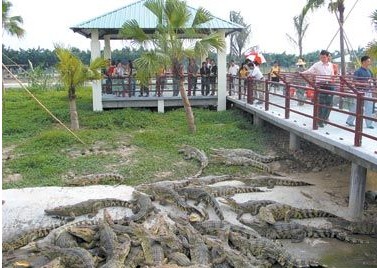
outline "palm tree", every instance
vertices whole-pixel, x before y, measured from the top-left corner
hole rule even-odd
[[[367,50],[367,54],[374,59],[377,59],[377,40],[372,40],[368,45]],[[370,17],[374,26],[376,31],[377,31],[377,8],[372,14]]]
[[[79,130],[79,122],[76,104],[76,87],[83,85],[86,81],[98,80],[102,78],[102,74],[99,70],[107,66],[107,61],[102,58],[98,58],[91,62],[89,66],[84,65],[79,58],[72,54],[70,50],[60,47],[56,47],[55,51],[59,61],[57,65],[57,69],[60,75],[60,79],[65,86],[68,90],[68,96],[69,100],[70,112],[71,130]]]
[[[25,30],[19,25],[23,23],[23,20],[21,16],[15,16],[11,17],[9,16],[10,8],[12,7],[12,3],[6,0],[2,0],[2,24],[3,30],[12,35],[16,35],[19,38],[23,37],[25,33]]]
[[[153,49],[142,54],[141,57],[135,60],[135,65],[138,70],[137,77],[141,84],[147,84],[150,78],[154,76],[158,71],[162,67],[182,64],[184,59],[188,57],[203,57],[207,55],[209,51],[215,48],[221,50],[225,48],[225,43],[220,34],[216,33],[211,33],[205,35],[199,31],[198,27],[205,23],[210,21],[212,17],[208,11],[202,8],[197,9],[196,13],[192,14],[185,2],[180,0],[147,0],[144,4],[146,8],[152,12],[157,18],[157,24],[155,32],[150,35],[146,34],[140,27],[137,21],[131,20],[126,22],[120,32],[123,37],[134,40],[139,46],[148,45]],[[193,112],[184,87],[184,79],[180,79],[179,88],[185,110],[188,126],[190,133],[195,133],[196,129]]]
[[[241,16],[240,12],[232,11],[230,11],[230,21],[238,24],[244,26],[244,28],[239,32],[232,33],[230,36],[230,52],[231,56],[234,55],[236,56],[239,61],[242,57],[243,50],[249,40],[250,35],[251,31],[251,26],[244,22],[244,18]]]
[[[341,73],[344,74],[346,73],[345,59],[344,40],[344,31],[343,27],[344,21],[344,13],[345,9],[344,0],[335,0],[337,1],[330,0],[329,4],[328,5],[328,10],[336,15],[339,25],[340,46],[341,66]],[[317,9],[325,5],[326,1],[327,0],[307,0],[307,7],[313,10]]]
[[[299,48],[299,58],[302,58],[303,52],[303,41],[304,37],[309,25],[305,20],[307,14],[310,8],[306,5],[305,5],[300,14],[301,15],[296,16],[293,18],[294,26],[296,33],[297,39],[294,38],[288,34],[286,34],[289,40],[295,45]]]

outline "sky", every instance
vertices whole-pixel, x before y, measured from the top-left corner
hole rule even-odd
[[[11,16],[20,15],[24,20],[23,27],[26,31],[26,35],[22,40],[3,33],[3,44],[7,47],[14,49],[44,48],[52,50],[56,43],[71,47],[76,47],[82,50],[90,50],[90,40],[68,29],[72,26],[135,2],[135,0],[66,0],[62,1],[40,0],[9,0],[13,5],[11,9]],[[230,11],[237,11],[251,27],[251,36],[248,47],[257,46],[262,52],[277,53],[298,54],[298,48],[293,46],[285,35],[295,36],[293,17],[299,14],[307,0],[199,0],[187,0],[188,5],[195,8],[203,7],[210,11],[213,15],[222,19],[228,20]],[[345,22],[344,29],[351,50],[366,46],[369,42],[377,38],[377,33],[374,29],[370,17],[373,11],[377,9],[377,0],[345,0],[345,15],[349,12],[354,4],[356,5]],[[331,42],[337,30],[336,17],[324,7],[312,13],[308,13],[307,20],[309,26],[303,42],[303,54],[327,48],[331,52],[339,49],[339,35]],[[129,44],[121,41],[111,41],[111,49],[118,49]],[[100,47],[103,48],[103,41]]]

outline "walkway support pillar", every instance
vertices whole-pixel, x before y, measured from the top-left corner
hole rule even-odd
[[[299,136],[298,136],[292,132],[290,132],[289,141],[289,148],[291,151],[295,151],[299,149],[300,149],[300,140]]]
[[[263,119],[261,119],[258,115],[254,114],[253,117],[253,123],[255,126],[262,127],[263,125]]]
[[[352,163],[350,183],[349,202],[349,206],[350,216],[355,219],[360,219],[362,215],[364,202],[365,198],[365,193],[366,181],[367,169],[364,167],[354,163]]]
[[[158,100],[158,113],[164,113],[164,100],[162,99],[163,100]]]
[[[218,50],[217,53],[218,76],[218,104],[217,109],[218,111],[222,111],[226,110],[226,83],[227,75],[226,77],[227,72],[226,67],[226,48],[225,46],[224,50]],[[219,31],[219,32],[225,44],[225,33],[224,29]]]
[[[101,88],[102,80],[96,80],[92,82],[92,93],[93,111],[101,111],[103,110],[102,99],[102,90]],[[91,32],[91,59],[92,61],[97,58],[101,57],[100,50],[100,46],[98,29],[92,29]]]

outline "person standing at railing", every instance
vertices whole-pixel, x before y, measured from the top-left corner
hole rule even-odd
[[[112,82],[113,76],[114,76],[116,72],[116,68],[115,61],[110,59],[108,59],[108,63],[109,65],[105,73],[107,77],[106,82],[106,93],[108,93],[112,94],[113,92],[112,86]]]
[[[156,75],[156,93],[155,95],[159,97],[164,95],[163,94],[165,85],[166,78],[165,73],[165,69],[164,67],[160,67],[158,73]]]
[[[274,89],[274,93],[276,93],[279,88],[279,84],[278,84],[280,80],[278,75],[280,75],[280,67],[278,61],[274,61],[272,68],[271,66],[270,75],[270,80],[275,83],[273,83],[270,88],[272,88]]]
[[[209,89],[210,89],[209,85],[210,69],[208,67],[206,62],[202,62],[202,67],[200,68],[201,82],[201,92],[202,96],[206,95],[206,97],[209,93]]]
[[[247,78],[249,74],[249,69],[246,63],[243,63],[241,69],[239,71],[240,86],[243,88],[243,95],[246,96],[247,82]]]
[[[218,68],[215,61],[213,60],[211,60],[210,74],[210,78],[211,92],[211,96],[214,96],[215,94],[216,89],[217,81]]]
[[[300,73],[305,74],[312,74],[316,76],[316,86],[323,90],[334,91],[334,87],[331,83],[331,78],[334,74],[334,69],[332,64],[330,61],[330,53],[324,49],[320,53],[320,60],[312,65],[310,68]],[[330,113],[333,101],[333,95],[324,93],[320,93],[318,102],[320,106],[318,115],[319,119],[318,126],[323,127],[326,122],[324,121],[328,119]]]
[[[362,56],[361,59],[361,67],[354,72],[354,82],[356,89],[365,93],[364,96],[367,97],[372,97],[372,93],[373,81],[372,79],[373,75],[369,68],[371,64],[371,60],[369,56]],[[373,101],[368,100],[364,100],[364,115],[369,117],[372,116],[373,110]],[[345,123],[349,126],[355,126],[354,122],[356,117],[353,115],[349,115]],[[356,99],[352,98],[349,109],[350,112],[355,113],[356,111]],[[365,121],[367,128],[374,129],[373,122],[372,120],[365,119]]]
[[[197,76],[199,69],[198,65],[196,63],[194,58],[190,58],[190,62],[188,68],[188,96],[191,96],[191,92],[193,92],[193,96],[197,95],[196,94],[197,86]]]
[[[231,60],[228,70],[229,80],[229,88],[230,90],[234,90],[235,89],[234,80],[237,75],[238,75],[239,67],[239,66],[235,64],[234,60]]]
[[[184,69],[183,64],[178,62],[179,61],[175,61],[173,67],[173,96],[178,96],[179,92],[180,83],[184,78]]]
[[[305,97],[305,89],[301,88],[297,88],[296,90],[296,94],[298,101],[299,99],[298,104],[299,106],[303,106],[304,105]],[[302,72],[305,71],[305,65],[306,63],[300,58],[296,64],[297,66],[297,70],[298,72]],[[301,86],[306,86],[306,85],[305,81],[301,78],[298,78],[298,81],[296,81],[297,84]]]
[[[264,83],[262,83],[262,80],[264,80],[264,77],[259,67],[260,63],[258,61],[254,61],[252,64],[251,61],[248,65],[250,68],[249,76],[252,77],[255,90],[254,92],[255,92],[256,97],[258,97],[256,104],[260,104],[264,103],[261,101],[264,100],[263,91],[264,87]]]

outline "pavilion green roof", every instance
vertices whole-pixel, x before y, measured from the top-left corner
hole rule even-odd
[[[141,0],[131,4],[83,22],[71,27],[72,30],[90,39],[92,29],[99,29],[99,38],[102,39],[106,35],[111,35],[113,39],[122,39],[118,34],[124,23],[130,20],[136,20],[141,28],[147,33],[153,33],[157,25],[157,18],[150,10],[146,8],[144,4],[147,0]],[[227,35],[233,32],[242,30],[244,27],[238,24],[218,18],[213,16],[212,20],[199,26],[198,29],[203,31],[203,33],[207,33],[212,30],[225,30],[226,35]],[[189,10],[194,14],[198,10],[189,6]]]

